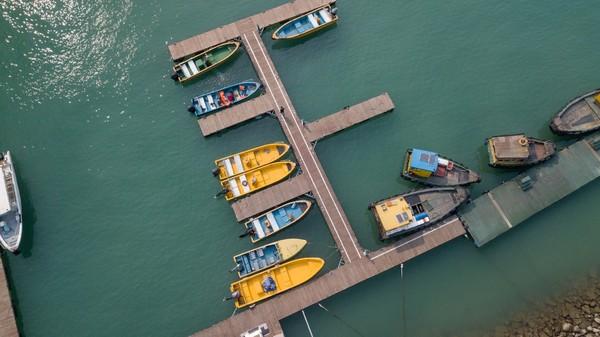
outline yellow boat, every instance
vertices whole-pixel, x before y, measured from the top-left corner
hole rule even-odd
[[[270,243],[235,256],[233,258],[239,277],[242,278],[267,269],[277,264],[282,263],[290,259],[300,252],[306,245],[308,241],[301,239],[285,239]]]
[[[224,189],[225,195],[225,199],[229,201],[235,199],[242,197],[279,182],[291,174],[295,170],[296,163],[289,161],[279,161],[251,170],[220,182]]]
[[[266,144],[222,158],[215,160],[216,169],[213,172],[214,175],[219,177],[220,181],[245,172],[265,165],[276,161],[283,157],[288,151],[290,147],[289,145],[281,142],[275,143]]]
[[[285,263],[262,272],[235,282],[230,285],[231,294],[237,308],[242,308],[276,295],[300,285],[308,281],[312,278],[323,268],[325,261],[320,258],[300,258]]]

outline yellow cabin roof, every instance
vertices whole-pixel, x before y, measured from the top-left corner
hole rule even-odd
[[[413,221],[413,215],[409,205],[404,198],[400,197],[395,198],[391,198],[375,205],[375,209],[381,225],[386,232],[407,225]]]

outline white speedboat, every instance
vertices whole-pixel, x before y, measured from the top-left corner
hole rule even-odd
[[[0,246],[13,253],[17,253],[22,237],[22,209],[19,191],[13,163],[9,150],[5,153],[0,152],[0,166],[2,173],[0,180]]]

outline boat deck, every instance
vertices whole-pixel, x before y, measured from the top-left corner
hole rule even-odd
[[[19,334],[16,322],[9,290],[8,282],[6,278],[5,270],[3,264],[2,258],[0,258],[0,270],[1,268],[0,277],[0,336],[5,337],[18,337]]]
[[[237,21],[175,43],[167,45],[173,61],[179,61],[186,57],[200,52],[214,46],[230,40],[239,38],[242,34],[263,29],[274,24],[279,23],[326,5],[335,3],[335,0],[296,0],[273,8],[257,14]]]
[[[405,237],[401,240],[381,249],[371,253],[365,258],[341,266],[322,275],[316,279],[259,304],[252,309],[243,311],[231,317],[193,335],[191,337],[226,337],[237,336],[242,332],[266,322],[275,334],[282,333],[279,321],[305,308],[318,303],[332,296],[372,277],[386,271],[447,242],[465,234],[464,228],[460,220],[454,216],[443,223]]]
[[[306,137],[309,142],[314,142],[379,115],[394,109],[394,104],[387,92],[380,95],[327,116],[312,122],[305,125],[305,131]]]
[[[477,246],[481,246],[571,193],[600,176],[600,154],[593,147],[593,142],[600,139],[600,135],[596,134],[587,137],[558,152],[554,157],[548,161],[533,167],[479,197],[461,209],[458,213]],[[533,182],[530,188],[524,191],[521,187],[521,179],[530,177]]]
[[[310,192],[312,187],[308,179],[305,174],[300,174],[283,182],[239,200],[232,203],[232,207],[237,221],[242,221],[282,204],[290,200],[301,196]]]
[[[244,122],[257,118],[262,115],[273,111],[273,106],[271,98],[267,95],[263,94],[246,102],[241,103],[217,112],[208,115],[199,119],[198,123],[202,133],[205,137],[216,133]]]

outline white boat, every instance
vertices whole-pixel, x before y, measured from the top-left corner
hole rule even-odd
[[[10,152],[8,151],[4,153],[0,152],[0,167],[2,171],[2,176],[0,180],[0,246],[11,252],[17,253],[22,237],[22,209],[19,191],[13,163]]]

